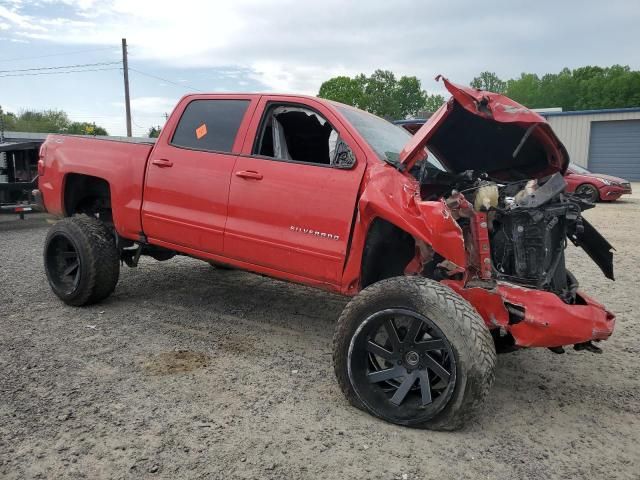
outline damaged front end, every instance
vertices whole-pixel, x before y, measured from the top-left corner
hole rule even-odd
[[[496,278],[556,293],[567,303],[575,303],[578,282],[565,267],[564,250],[568,239],[580,246],[594,259],[606,277],[613,280],[612,247],[581,215],[582,210],[594,206],[578,199],[564,194],[566,183],[560,174],[554,174],[538,189],[536,181],[529,181],[523,191],[515,192],[513,184],[503,188],[499,203],[488,215],[491,219],[491,255]]]
[[[600,350],[590,342],[608,338],[614,329],[615,317],[600,304],[581,292],[576,277],[566,268],[565,249],[569,241],[583,249],[609,279],[613,280],[613,247],[581,214],[594,205],[565,192],[567,186],[562,174],[569,162],[566,150],[543,118],[503,96],[457,86],[444,81],[453,98],[420,129],[401,155],[401,160],[421,184],[421,200],[425,205],[443,197],[445,206],[460,227],[466,256],[464,272],[440,269],[439,279],[473,304],[494,334],[496,345],[506,350],[519,347],[548,347],[557,352],[567,345],[575,345],[577,349]],[[434,169],[427,159],[434,154],[444,169]],[[421,274],[432,276],[434,272],[423,270]]]
[[[582,248],[598,265],[607,278],[613,279],[612,247],[582,216],[582,211],[593,206],[564,192],[566,185],[560,174],[555,174],[543,182],[531,181],[501,185],[481,180],[467,194],[474,206],[472,213],[453,210],[463,231],[468,258],[466,275],[463,280],[450,280],[444,281],[473,304],[493,331],[499,345],[504,348],[541,346],[555,348],[573,344],[580,348],[598,350],[589,342],[609,338],[616,319],[603,306],[579,291],[578,279],[566,268],[565,251],[568,240]],[[454,193],[459,204],[461,195]]]

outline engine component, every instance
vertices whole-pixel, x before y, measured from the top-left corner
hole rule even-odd
[[[533,183],[528,182],[524,190],[518,193],[511,204],[503,200],[502,208],[497,209],[493,225],[491,240],[492,259],[496,277],[521,284],[555,292],[568,303],[574,303],[578,283],[566,269],[564,252],[567,242],[567,236],[582,228],[581,208],[578,202],[563,194],[565,183],[560,174],[551,177],[542,185],[536,188]]]
[[[476,211],[488,210],[491,208],[495,208],[498,206],[499,194],[498,187],[495,183],[491,182],[490,183],[486,183],[479,187],[476,193],[474,201],[474,207]]]
[[[601,269],[607,278],[613,279],[612,247],[581,215],[582,211],[593,206],[577,197],[565,193],[566,183],[562,175],[558,173],[544,179],[524,180],[502,184],[489,181],[484,175],[469,171],[455,176],[455,181],[445,201],[452,215],[457,221],[463,232],[468,261],[471,268],[470,282],[478,281],[485,284],[501,280],[555,293],[566,303],[571,304],[582,301],[577,293],[578,283],[574,276],[566,269],[564,252],[568,239],[584,250]],[[462,192],[467,192],[468,200]]]
[[[519,193],[516,197],[516,202],[520,207],[534,208],[539,207],[548,202],[556,198],[565,191],[567,186],[566,182],[561,174],[557,173],[550,177],[542,186],[535,188],[531,182],[536,182],[536,186],[538,181],[534,180],[527,183],[527,187],[525,189],[526,194],[520,197],[519,198]]]
[[[534,194],[538,187],[537,180],[533,179],[528,181],[523,189],[518,192],[513,199],[516,204],[520,204],[523,199],[527,197],[532,198]]]

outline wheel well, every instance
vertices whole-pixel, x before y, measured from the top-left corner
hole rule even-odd
[[[107,215],[109,217],[104,220],[111,221],[111,199],[110,188],[108,182],[101,178],[88,175],[76,174],[67,174],[65,179],[64,200],[64,209],[66,216],[73,216],[74,214],[83,213],[102,218]]]
[[[396,276],[403,275],[407,264],[415,257],[415,240],[411,235],[393,224],[381,218],[375,218],[371,224],[366,239],[363,253],[361,271],[361,284],[362,288],[384,279]]]

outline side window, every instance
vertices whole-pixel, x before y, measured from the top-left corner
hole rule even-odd
[[[266,156],[281,160],[290,160],[332,166],[343,166],[335,164],[337,153],[336,147],[349,148],[339,138],[338,134],[324,117],[309,108],[287,105],[276,105],[266,110],[262,123],[262,128],[253,151],[254,155]]]
[[[213,100],[195,100],[189,103],[179,121],[171,142],[174,146],[206,151],[231,152],[236,135],[249,104],[249,100]]]

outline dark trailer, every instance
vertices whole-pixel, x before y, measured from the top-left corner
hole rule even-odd
[[[8,132],[0,140],[0,213],[15,213],[24,219],[24,214],[32,211],[37,207],[32,192],[37,187],[39,150],[47,134],[12,133]]]

